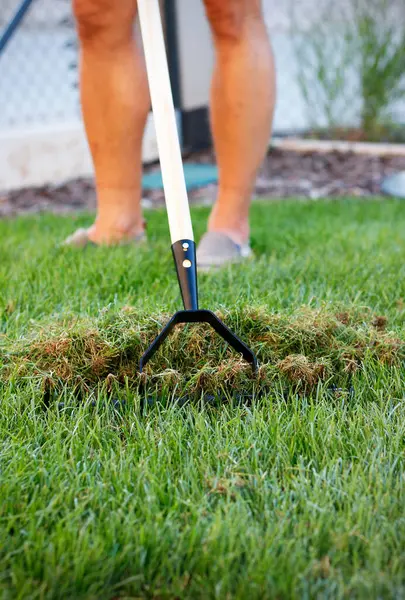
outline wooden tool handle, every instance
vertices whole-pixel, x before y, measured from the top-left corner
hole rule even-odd
[[[184,173],[174,105],[172,94],[161,18],[158,0],[138,0],[138,9],[149,83],[161,169],[172,244],[180,240],[194,240]]]

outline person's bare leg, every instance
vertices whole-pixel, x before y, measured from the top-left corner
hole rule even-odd
[[[237,244],[247,243],[249,235],[249,209],[257,172],[264,157],[270,138],[275,99],[275,76],[272,52],[262,13],[261,0],[204,0],[206,11],[212,30],[216,54],[216,61],[211,90],[211,123],[219,171],[219,194],[208,223],[208,230],[227,234]]]
[[[113,243],[138,234],[144,229],[140,204],[142,167],[141,157],[143,134],[150,105],[147,77],[142,53],[133,38],[133,26],[136,14],[136,0],[73,0],[73,4],[80,43],[80,84],[82,108],[87,137],[94,163],[98,208],[95,224],[88,231],[89,238],[96,243]]]

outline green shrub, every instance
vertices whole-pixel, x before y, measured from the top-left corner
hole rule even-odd
[[[298,82],[310,114],[311,125],[316,127],[326,125],[330,131],[349,126],[359,126],[364,137],[373,140],[381,138],[387,128],[392,127],[390,112],[394,103],[405,98],[405,33],[402,26],[404,8],[397,3],[390,3],[386,0],[352,0],[347,4],[325,0],[319,10],[316,19],[312,19],[309,27],[303,29],[296,7],[292,11],[294,50],[298,65]]]

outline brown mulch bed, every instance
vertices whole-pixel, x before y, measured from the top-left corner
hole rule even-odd
[[[359,155],[352,153],[328,152],[323,153],[315,152],[300,153],[279,149],[273,149],[269,153],[264,162],[256,183],[256,197],[271,198],[281,198],[292,197],[316,199],[320,198],[354,196],[363,197],[381,194],[381,184],[385,177],[399,171],[405,170],[405,157]],[[47,211],[62,214],[84,210],[94,211],[96,204],[96,199],[93,180],[89,179],[77,179],[55,186],[47,186],[0,193],[0,218],[10,217],[22,214],[30,214]],[[190,192],[191,203],[211,205],[216,196],[216,184]],[[145,207],[150,208],[163,205],[164,199],[162,190],[153,190],[144,194],[143,203]],[[213,160],[213,155],[209,152],[189,156],[186,160],[205,163]]]

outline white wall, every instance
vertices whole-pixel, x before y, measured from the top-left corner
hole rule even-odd
[[[67,17],[72,18],[71,13],[71,0],[34,0],[30,7],[24,20],[24,28],[31,29],[54,27],[60,24],[61,20]],[[15,13],[21,4],[21,0],[0,0],[0,27],[3,27]]]

